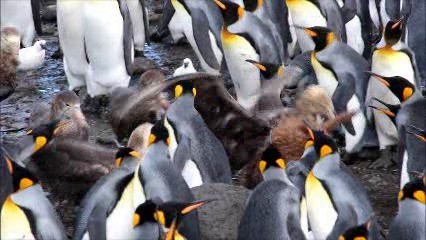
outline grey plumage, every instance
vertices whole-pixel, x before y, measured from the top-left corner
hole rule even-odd
[[[305,195],[305,184],[306,178],[309,173],[313,167],[317,159],[317,155],[313,147],[308,147],[310,148],[306,149],[301,159],[296,161],[291,161],[287,163],[285,170],[287,175],[289,179],[294,185],[294,186],[298,188],[302,195]]]
[[[132,22],[126,0],[116,0],[118,1],[119,9],[123,19],[123,41],[124,57],[127,73],[132,76],[133,50],[132,52],[133,46],[133,27]]]

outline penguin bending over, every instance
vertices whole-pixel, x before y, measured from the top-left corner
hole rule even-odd
[[[53,206],[46,196],[38,181],[28,170],[9,159],[8,164],[8,169],[13,179],[13,191],[6,199],[1,208],[1,239],[67,239],[64,227],[60,221]]]
[[[336,239],[348,229],[366,222],[372,214],[373,210],[366,192],[362,185],[355,179],[349,169],[340,161],[340,157],[335,142],[323,133],[314,131],[314,142],[315,150],[319,157],[312,170],[307,177],[305,189],[309,221],[313,234],[316,239]],[[374,236],[379,233],[377,228],[373,232]]]

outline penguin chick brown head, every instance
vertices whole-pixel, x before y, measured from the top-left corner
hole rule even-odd
[[[369,220],[367,223],[351,228],[345,231],[345,233],[339,237],[339,240],[368,240],[369,233],[370,229],[371,222]]]
[[[315,44],[315,49],[313,49],[317,52],[320,51],[324,49],[328,46],[334,41],[336,37],[334,33],[331,29],[324,27],[316,26],[314,27],[304,28],[304,31],[311,37]]]
[[[423,179],[417,179],[407,183],[399,193],[398,196],[398,201],[402,201],[406,199],[411,199],[417,201],[421,203],[426,204],[426,194],[425,196],[426,187],[424,184]]]
[[[416,90],[415,86],[410,82],[406,79],[400,76],[386,77],[371,72],[367,72],[370,74],[376,79],[381,82],[390,89],[390,90],[401,102],[402,103],[409,99],[414,93]]]
[[[227,27],[233,24],[239,20],[244,16],[244,9],[239,5],[233,2],[226,0],[213,0],[220,10],[224,20],[224,26]]]
[[[283,69],[282,65],[270,63],[263,63],[257,62],[253,60],[245,60],[248,62],[252,64],[258,68],[264,79],[268,80],[278,75],[279,76],[281,76],[283,73]]]
[[[393,21],[389,21],[386,26],[384,32],[384,37],[386,44],[386,45],[391,46],[396,45],[394,44],[398,43],[401,38],[403,31],[403,19],[401,19],[395,22]]]
[[[160,120],[156,122],[156,123],[151,129],[151,133],[150,133],[148,145],[151,145],[158,142],[163,141],[165,142],[167,146],[169,146],[171,141],[168,131],[165,125],[164,124],[164,120]]]
[[[313,132],[314,136],[314,144],[315,150],[319,157],[319,159],[323,158],[329,155],[337,152],[337,146],[334,140],[321,131],[315,131]]]
[[[60,122],[59,120],[55,120],[51,122],[50,123],[41,125],[33,129],[29,129],[27,132],[27,136],[32,136],[34,142],[34,146],[33,153],[34,153],[38,151],[44,147],[53,137],[57,131],[61,128]]]
[[[12,161],[10,161],[11,165],[11,168],[10,168],[13,180],[13,186],[14,192],[17,192],[28,188],[38,183],[39,182],[37,178],[33,175],[25,168]]]
[[[116,154],[116,159],[115,163],[117,167],[120,167],[122,164],[124,159],[129,157],[132,158],[140,159],[140,154],[131,148],[127,147],[120,147]]]
[[[280,152],[272,145],[271,145],[263,152],[262,157],[258,164],[259,169],[262,174],[269,168],[272,167],[276,167],[281,169],[285,169],[286,164],[284,159],[281,156]]]

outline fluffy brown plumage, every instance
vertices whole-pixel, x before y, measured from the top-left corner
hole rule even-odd
[[[127,146],[133,149],[138,152],[141,157],[143,157],[148,147],[148,140],[150,135],[150,131],[153,126],[153,124],[149,123],[144,123],[136,128],[132,133],[129,138]]]
[[[0,45],[1,49],[0,54],[0,101],[4,100],[13,93],[17,85],[16,80],[16,68],[18,64],[18,59],[20,44],[20,36],[17,30],[14,28],[7,27],[2,30],[0,34],[1,36],[1,41]]]

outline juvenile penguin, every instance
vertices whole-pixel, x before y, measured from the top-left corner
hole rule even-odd
[[[2,101],[12,94],[17,86],[16,77],[16,68],[18,64],[18,59],[20,44],[20,39],[19,32],[14,28],[5,28],[1,30],[0,61],[0,101]]]
[[[390,240],[405,239],[409,240],[420,239],[425,239],[426,231],[425,229],[426,219],[424,212],[426,211],[426,200],[425,202],[426,197],[425,193],[426,185],[426,180],[424,175],[423,178],[415,180],[408,182],[398,194],[399,209],[397,215],[390,225],[389,230],[388,239]]]
[[[401,42],[403,19],[396,22],[389,21],[384,30],[382,41],[373,53],[371,71],[385,77],[399,76],[405,78],[413,84],[416,85],[418,80],[416,75],[417,69],[413,55],[410,49],[405,44]],[[381,157],[372,164],[372,167],[384,167],[389,165],[389,157],[392,153],[390,148],[398,143],[395,140],[398,134],[391,128],[388,127],[393,125],[385,115],[375,112],[368,111],[368,117],[374,119],[374,121],[381,151]],[[396,96],[387,88],[373,77],[370,77],[366,100],[368,104],[373,97],[389,104],[399,104],[400,102]]]
[[[301,192],[295,187],[292,184],[287,177],[285,171],[285,160],[281,158],[280,153],[273,147],[268,147],[265,151],[258,165],[263,175],[265,180],[256,187],[248,200],[243,216],[240,222],[238,233],[238,239],[306,239],[304,230],[302,229],[301,218]],[[307,218],[304,224],[307,232]]]
[[[13,192],[7,198],[1,207],[1,239],[67,239],[64,228],[58,217],[56,212],[53,206],[47,198],[37,179],[25,168],[11,161],[8,168],[13,179]]]
[[[275,64],[282,64],[279,52],[279,48],[274,38],[272,33],[264,23],[252,13],[246,11],[240,6],[227,0],[220,1],[214,0],[220,9],[224,19],[224,25],[221,32],[223,49],[226,61],[235,89],[238,101],[244,108],[249,109],[256,103],[257,99],[256,95],[260,87],[260,76],[259,69],[245,61],[248,59],[259,62],[263,62]]]
[[[173,76],[174,77],[176,77],[182,75],[193,73],[197,72],[192,63],[191,59],[187,58],[186,57],[183,61],[182,65],[174,71]]]
[[[19,50],[18,64],[17,69],[20,70],[25,71],[39,68],[44,65],[46,51],[45,50],[46,41],[44,40],[40,40],[35,42],[33,46],[24,48]]]
[[[107,175],[98,180],[86,195],[82,201],[81,206],[77,214],[77,220],[73,239],[129,239],[133,237],[133,227],[132,222],[133,218],[133,214],[137,207],[146,200],[143,188],[139,178],[137,168],[140,161],[140,157],[138,153],[130,148],[120,148],[116,154],[116,159],[115,163],[117,168]]]
[[[195,199],[184,179],[171,161],[168,155],[168,147],[170,143],[170,138],[167,129],[164,125],[164,121],[158,121],[151,130],[148,150],[142,159],[142,163],[139,168],[138,173],[140,180],[143,184],[144,191],[147,199],[160,199],[164,202],[172,201],[183,202],[193,202]],[[200,235],[198,221],[198,217],[196,211],[188,214],[182,223],[181,233],[189,239],[199,239]]]
[[[0,28],[2,29],[6,27],[13,27],[17,29],[20,35],[22,44],[24,47],[28,47],[32,46],[36,34],[40,35],[42,30],[41,26],[40,11],[40,0],[26,0],[22,1],[6,0],[1,0],[1,21]]]
[[[323,133],[314,131],[314,142],[315,150],[319,158],[306,179],[305,191],[307,204],[309,222],[315,238],[320,239],[336,239],[348,229],[366,222],[373,212],[373,210],[366,192],[362,185],[355,179],[349,169],[340,161],[340,157],[335,142]],[[373,233],[378,235],[378,228]]]

